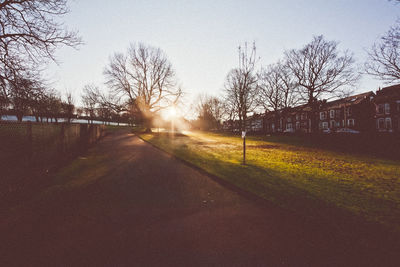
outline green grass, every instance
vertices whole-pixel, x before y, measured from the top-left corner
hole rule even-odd
[[[132,126],[118,125],[105,125],[105,128],[107,132],[111,132],[118,131],[122,129],[130,129],[134,128]]]
[[[305,212],[310,214],[324,207],[334,206],[364,217],[370,220],[384,224],[400,232],[400,161],[394,161],[330,151],[301,145],[298,140],[282,143],[273,136],[269,142],[268,137],[251,137],[247,139],[246,165],[242,165],[242,139],[236,136],[199,132],[190,132],[173,136],[166,133],[145,133],[139,134],[143,139],[166,151],[207,171],[237,186],[288,209]]]

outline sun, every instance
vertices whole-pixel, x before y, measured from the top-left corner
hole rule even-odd
[[[177,111],[175,107],[173,106],[171,106],[169,107],[162,112],[162,117],[163,115],[164,119],[169,120],[175,119],[177,116]]]

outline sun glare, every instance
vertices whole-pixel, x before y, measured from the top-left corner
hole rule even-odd
[[[177,112],[175,107],[172,106],[168,108],[163,112],[163,115],[164,119],[171,120],[177,117]]]

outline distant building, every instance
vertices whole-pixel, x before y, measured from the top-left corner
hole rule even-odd
[[[246,119],[246,131],[252,133],[262,133],[264,129],[263,119],[264,115],[262,114],[255,114]]]
[[[238,120],[226,120],[228,121],[224,121],[222,127],[223,131],[230,132],[239,132],[240,128],[240,125]]]

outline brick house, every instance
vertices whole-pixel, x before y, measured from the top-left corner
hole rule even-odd
[[[324,102],[321,104],[318,116],[319,131],[338,131],[339,129],[346,128],[362,132],[366,131],[370,131],[374,129],[371,119],[374,113],[374,105],[372,102],[375,94],[372,91],[328,102]]]
[[[379,132],[400,132],[400,85],[393,85],[395,86],[386,87],[376,92],[376,96],[373,101],[375,105],[376,110],[374,118],[375,119],[376,129]]]
[[[291,114],[292,119],[293,123],[294,132],[299,133],[310,133],[311,131],[311,123],[310,114],[312,111],[311,107],[308,105],[301,105],[303,106],[299,106],[292,109]]]
[[[263,119],[263,123],[264,127],[263,128],[265,133],[283,133],[286,128],[286,121],[285,119],[283,110],[279,110],[277,111],[270,111],[266,112]]]
[[[400,133],[400,84],[394,86],[386,87],[377,91],[375,95],[372,91],[343,98],[332,101],[319,101],[316,116],[320,132],[349,132],[349,129],[360,132],[377,132]],[[311,127],[312,109],[308,104],[276,111],[268,111],[264,114],[257,114],[250,116],[246,122],[246,131],[254,133],[311,133]],[[239,122],[236,120],[228,120],[223,123],[223,130],[228,131],[239,132]]]
[[[311,108],[307,105],[303,105],[298,107],[282,109],[276,112],[267,112],[264,116],[264,122],[263,120],[264,128],[264,132],[269,133],[310,133],[310,116]]]
[[[263,129],[265,133],[274,133],[277,131],[277,127],[275,126],[276,122],[276,116],[275,112],[273,112],[269,111],[265,113],[263,120]]]

